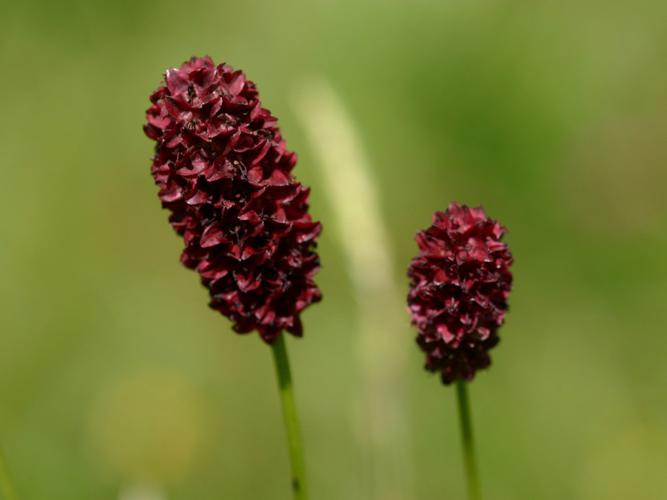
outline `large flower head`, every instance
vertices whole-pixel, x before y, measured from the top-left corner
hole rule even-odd
[[[419,253],[411,262],[408,272],[410,283],[408,302],[413,324],[418,330],[417,342],[426,355],[426,369],[440,373],[443,383],[448,384],[456,380],[471,380],[477,370],[488,366],[491,362],[488,351],[498,343],[497,329],[503,324],[508,305],[507,300],[513,280],[509,268],[513,260],[507,245],[500,240],[506,231],[499,223],[487,217],[483,209],[452,203],[445,212],[435,212],[431,227],[417,234]]]
[[[149,97],[152,104],[146,112],[145,134],[156,142],[151,172],[156,182],[163,207],[170,211],[170,224],[186,243],[180,259],[184,265],[197,271],[203,284],[210,292],[210,306],[230,318],[237,332],[245,333],[256,330],[266,342],[272,343],[283,329],[299,337],[302,332],[300,313],[309,305],[320,300],[321,294],[313,279],[320,263],[314,249],[321,227],[308,213],[309,190],[296,180],[291,173],[296,163],[296,155],[287,149],[274,117],[261,104],[255,84],[226,64],[215,65],[209,57],[193,57],[179,68],[166,71],[163,84]]]

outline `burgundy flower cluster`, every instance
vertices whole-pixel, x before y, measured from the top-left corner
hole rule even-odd
[[[170,211],[170,223],[186,244],[180,260],[184,265],[198,272],[211,297],[210,306],[232,320],[236,332],[243,333],[257,330],[265,342],[272,343],[283,329],[299,337],[303,332],[299,314],[309,305],[320,300],[321,294],[313,279],[320,263],[314,249],[321,227],[308,213],[309,189],[296,181],[291,172],[296,162],[296,155],[288,150],[271,113],[262,107],[255,84],[226,64],[215,65],[209,57],[190,59],[179,68],[166,71],[164,83],[150,97],[152,104],[146,112],[145,134],[156,142],[152,171],[163,207]]]
[[[435,212],[432,227],[418,233],[416,238],[420,252],[412,261],[407,274],[411,280],[408,302],[413,324],[418,330],[417,343],[426,354],[426,369],[440,373],[443,383],[448,384],[460,379],[471,380],[477,370],[487,367],[491,362],[488,351],[498,343],[497,329],[502,325],[508,307],[507,300],[513,279],[509,269],[513,259],[507,245],[500,241],[506,230],[497,222],[488,218],[482,208],[471,208],[452,203],[445,212]]]

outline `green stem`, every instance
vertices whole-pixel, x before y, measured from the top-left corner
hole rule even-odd
[[[15,489],[9,473],[9,470],[5,460],[1,448],[0,450],[0,492],[2,493],[2,497],[6,500],[17,500],[16,490]]]
[[[473,440],[471,415],[467,390],[467,383],[463,380],[457,380],[457,398],[461,425],[461,429],[464,459],[467,478],[469,498],[471,500],[481,500],[481,494],[475,456]]]
[[[284,420],[287,436],[292,472],[291,482],[293,493],[293,499],[298,500],[307,500],[307,495],[304,458],[296,408],[289,362],[284,338],[285,334],[280,334],[274,342],[272,348],[281,401]]]

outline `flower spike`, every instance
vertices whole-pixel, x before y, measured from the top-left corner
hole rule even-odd
[[[226,64],[215,65],[210,57],[193,57],[179,68],[166,71],[163,83],[150,97],[152,104],[146,113],[147,123],[144,128],[146,135],[156,142],[152,171],[163,207],[170,211],[170,224],[186,243],[180,261],[187,267],[197,271],[210,296],[210,306],[232,320],[235,332],[246,333],[257,330],[264,341],[272,344],[282,330],[302,336],[300,313],[311,304],[321,299],[321,292],[312,279],[320,266],[318,256],[314,250],[322,226],[308,214],[309,190],[296,180],[291,173],[297,161],[295,153],[287,150],[275,118],[261,104],[256,86],[242,71],[236,71]]]
[[[440,373],[443,383],[449,384],[457,380],[471,380],[477,371],[490,365],[489,350],[499,342],[497,331],[502,324],[508,308],[507,301],[512,282],[512,274],[508,271],[513,259],[508,247],[501,239],[506,231],[499,223],[487,217],[483,209],[452,203],[445,212],[435,212],[431,227],[417,234],[419,253],[411,262],[408,272],[410,283],[408,302],[413,324],[418,330],[417,342],[426,355],[426,369]]]

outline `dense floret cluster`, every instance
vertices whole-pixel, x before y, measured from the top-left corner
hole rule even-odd
[[[162,85],[149,97],[152,104],[146,112],[145,134],[156,142],[152,171],[163,207],[171,212],[169,220],[176,232],[183,237],[185,245],[181,258],[184,265],[198,272],[211,297],[210,306],[231,319],[237,332],[244,333],[256,330],[266,342],[272,343],[283,329],[298,336],[303,333],[299,314],[309,305],[320,300],[321,294],[313,279],[320,263],[313,247],[322,227],[308,213],[309,190],[297,181],[291,173],[297,156],[288,150],[271,113],[261,105],[255,84],[226,64],[215,65],[209,57],[191,59],[178,68],[167,71]]]
[[[471,380],[477,371],[490,365],[489,350],[498,343],[497,330],[503,323],[508,306],[507,301],[512,282],[512,275],[509,270],[513,260],[507,245],[500,240],[506,230],[497,222],[488,218],[482,208],[471,208],[452,203],[446,211],[434,213],[432,226],[416,235],[419,253],[412,261],[407,274],[411,280],[408,302],[413,324],[418,330],[417,342],[426,355],[426,369],[440,373],[445,385],[461,379]]]

